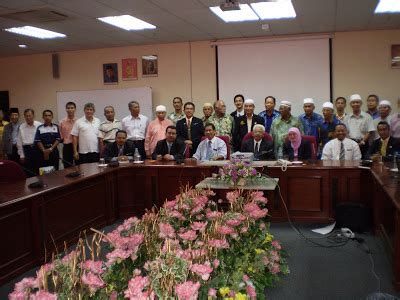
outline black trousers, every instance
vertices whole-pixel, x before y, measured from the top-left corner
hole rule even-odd
[[[54,148],[52,152],[49,155],[49,159],[47,160],[45,160],[42,151],[41,153],[41,157],[40,166],[43,167],[53,166],[56,170],[59,170],[59,161],[60,157],[59,154],[59,150],[56,148]],[[45,146],[46,149],[50,148],[52,146]]]
[[[139,153],[141,156],[141,160],[145,160],[146,158],[146,154],[144,146],[144,140],[137,140],[133,141],[133,142],[138,149]]]
[[[72,166],[73,166],[74,161],[73,156],[73,147],[72,143],[68,143],[70,144],[63,144],[63,151],[62,149],[63,158],[64,162],[63,163],[65,168]]]
[[[11,160],[15,162],[20,163],[20,157],[18,153],[18,150],[16,145],[12,145],[12,153],[7,153],[7,156],[8,160]]]
[[[29,177],[38,176],[39,174],[38,170],[39,172],[40,163],[42,160],[42,154],[40,150],[38,149],[36,145],[24,145],[23,148],[25,159],[24,166],[25,170],[24,170],[28,178]]]
[[[99,153],[95,152],[90,152],[92,153],[87,153],[85,154],[79,153],[79,160],[75,162],[77,163],[75,164],[80,164],[89,163],[98,162],[100,158],[100,157]]]

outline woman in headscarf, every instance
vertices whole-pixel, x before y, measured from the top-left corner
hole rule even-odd
[[[287,155],[289,158],[289,160],[306,160],[311,159],[311,145],[309,141],[303,139],[300,132],[298,128],[293,127],[288,130],[288,137],[287,141],[283,144],[283,156]]]

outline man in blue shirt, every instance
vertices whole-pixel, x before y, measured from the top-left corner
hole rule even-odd
[[[366,112],[371,115],[372,118],[375,119],[379,118],[379,113],[378,109],[379,97],[376,95],[372,94],[368,96],[367,101],[367,106],[368,110]]]
[[[319,139],[319,133],[320,127],[323,121],[323,117],[320,115],[314,112],[315,107],[313,98],[306,98],[303,102],[303,108],[305,113],[301,114],[299,118],[302,123],[304,130],[304,135],[309,136],[314,136],[316,139],[317,142]]]
[[[326,143],[335,138],[334,135],[336,125],[340,123],[340,121],[335,117],[334,112],[334,107],[332,103],[330,102],[325,102],[322,107],[323,119],[322,123],[320,127],[320,140],[318,141],[319,147],[319,152],[322,153],[322,150]]]
[[[271,125],[273,120],[280,115],[279,111],[275,110],[276,101],[275,97],[271,96],[267,96],[265,99],[265,108],[266,110],[259,113],[259,116],[263,117],[265,121],[264,128],[265,126],[265,131],[269,133],[270,131]]]
[[[53,115],[52,110],[43,110],[43,116],[44,124],[38,126],[35,137],[35,142],[43,155],[42,160],[41,158],[40,166],[44,167],[49,166],[53,166],[57,171],[59,167],[59,152],[57,147],[61,139],[59,128],[57,124],[52,123]]]

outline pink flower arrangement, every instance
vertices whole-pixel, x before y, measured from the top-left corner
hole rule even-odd
[[[257,299],[257,296],[255,288],[251,285],[249,285],[251,284],[247,285],[246,289],[247,293],[250,298],[250,299],[254,300]]]
[[[32,277],[28,277],[23,279],[19,282],[15,284],[14,292],[15,291],[20,292],[24,292],[28,289],[33,289],[38,287],[38,283],[37,278]]]
[[[130,257],[133,251],[129,250],[123,250],[118,248],[114,250],[106,255],[107,260],[106,265],[109,267],[117,261],[126,259],[126,258]]]
[[[175,237],[175,231],[173,227],[168,223],[160,223],[159,226],[160,231],[159,236],[161,238],[169,238],[174,239]]]
[[[271,242],[273,243],[271,243],[273,247],[277,250],[281,250],[282,248],[279,242],[280,241],[275,240],[273,241]]]
[[[224,226],[220,226],[217,228],[217,232],[224,235],[231,235],[235,233],[236,233],[234,229],[232,227],[226,226],[222,225]]]
[[[105,285],[104,281],[97,275],[91,272],[84,272],[81,278],[83,284],[87,285],[91,293],[92,294],[93,294],[100,288],[104,287]]]
[[[175,290],[175,292],[179,300],[197,300],[198,298],[198,291],[200,287],[200,283],[198,282],[195,283],[191,281],[187,281],[183,283],[176,285]]]
[[[229,243],[224,239],[221,240],[217,239],[211,239],[213,240],[209,240],[209,242],[208,242],[210,246],[219,249],[225,249],[229,248]]]
[[[211,266],[210,262],[207,262],[203,264],[193,264],[191,267],[191,271],[195,273],[201,277],[204,281],[207,281],[209,279],[211,272],[212,274],[213,268],[212,269]]]
[[[105,271],[102,269],[103,263],[102,261],[98,261],[88,260],[83,263],[83,268],[86,270],[91,272],[95,274],[101,274]]]
[[[35,293],[36,294],[31,295],[29,299],[32,300],[57,300],[57,295],[56,295],[52,293],[47,292],[43,290],[40,290]]]
[[[244,211],[252,218],[256,220],[262,218],[263,218],[267,215],[268,211],[267,209],[261,209],[256,203],[252,202],[247,204],[244,206]]]
[[[196,231],[192,230],[187,230],[186,232],[179,234],[179,237],[184,240],[190,241],[194,241],[197,237]]]
[[[194,222],[190,225],[192,230],[199,231],[204,231],[204,230],[206,227],[208,223],[207,221],[203,222]]]
[[[129,281],[128,285],[128,289],[124,292],[125,296],[125,298],[129,298],[131,300],[138,300],[153,299],[154,295],[150,293],[143,290],[149,285],[149,281],[147,277],[137,276],[136,276]]]
[[[256,202],[260,203],[267,204],[267,198],[264,197],[264,193],[260,191],[254,191],[251,196],[254,200]]]

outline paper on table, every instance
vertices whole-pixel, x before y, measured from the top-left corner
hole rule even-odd
[[[336,222],[334,222],[334,223],[322,228],[315,229],[311,230],[316,233],[318,233],[324,235],[328,234],[328,233],[332,232],[332,231],[334,228],[336,224]]]

